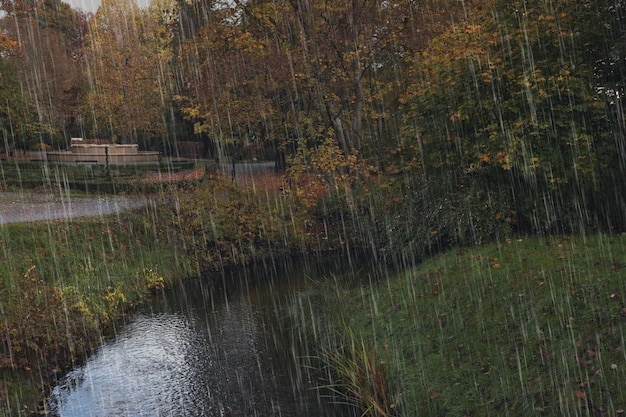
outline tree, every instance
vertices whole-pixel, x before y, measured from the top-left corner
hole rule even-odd
[[[58,0],[42,0],[30,3],[13,2],[9,13],[2,18],[5,34],[17,43],[16,52],[7,56],[16,70],[15,74],[19,79],[29,104],[36,111],[39,127],[38,134],[30,139],[37,142],[55,143],[60,146],[73,130],[74,117],[79,94],[82,86],[81,50],[85,25],[79,13],[75,13],[68,5]]]
[[[185,115],[194,125],[196,133],[206,134],[214,143],[219,158],[225,151],[232,155],[240,154],[242,145],[262,141],[269,136],[275,110],[268,96],[273,90],[270,72],[273,65],[270,60],[275,57],[269,36],[268,28],[258,21],[251,21],[244,11],[247,6],[237,3],[232,6],[197,1],[190,4],[179,2],[179,24],[176,39],[179,86],[178,99]]]
[[[11,63],[0,57],[0,134],[1,144],[6,154],[10,154],[15,148],[24,148],[37,129],[33,116],[29,109],[19,81],[15,75],[15,71]]]
[[[495,189],[510,190],[509,209],[520,214],[532,227],[541,230],[555,228],[566,231],[608,222],[608,213],[621,205],[622,185],[616,183],[611,167],[617,167],[624,154],[612,132],[613,127],[607,118],[608,104],[598,90],[597,64],[602,59],[601,48],[597,46],[598,32],[587,22],[596,21],[603,6],[598,2],[556,1],[494,1],[486,14],[477,9],[472,24],[457,25],[431,43],[430,48],[415,59],[413,70],[420,81],[410,88],[404,100],[407,104],[405,158],[427,175],[453,170],[459,177],[475,175],[485,178]]]
[[[158,27],[151,16],[141,11],[135,1],[115,0],[104,0],[90,23],[90,32],[88,38],[87,63],[89,90],[84,103],[84,122],[94,134],[106,135],[123,142],[136,142],[141,134],[156,135],[164,133],[164,108],[169,99],[168,62],[169,58],[166,50],[162,47]]]
[[[446,24],[433,19],[433,13],[444,16],[457,16],[461,9],[457,2],[348,2],[314,2],[293,0],[278,2],[259,0],[244,2],[224,3],[199,1],[178,3],[180,25],[176,43],[181,83],[185,87],[180,93],[185,111],[200,130],[211,130],[214,137],[231,138],[232,133],[260,136],[265,140],[276,141],[281,148],[293,153],[297,147],[312,147],[324,143],[329,135],[338,143],[346,157],[364,147],[371,153],[385,154],[382,142],[394,136],[394,115],[400,95],[409,79],[404,78],[404,64],[410,56],[425,45],[425,40],[442,30]]]

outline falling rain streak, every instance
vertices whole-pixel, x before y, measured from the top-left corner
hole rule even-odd
[[[378,417],[418,416],[618,416],[626,413],[626,287],[626,120],[624,113],[626,74],[626,2],[619,0],[412,0],[408,1],[230,0],[102,0],[95,10],[78,10],[60,0],[0,0],[0,416],[9,417],[47,413],[60,416],[109,415],[370,415]]]

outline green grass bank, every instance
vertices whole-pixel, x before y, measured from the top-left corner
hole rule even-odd
[[[328,387],[341,392],[346,401],[357,404],[369,416],[619,416],[625,413],[626,403],[626,236],[595,236],[531,237],[473,248],[454,249],[430,259],[418,266],[383,280],[372,286],[359,284],[360,280],[333,277],[297,299],[289,313],[294,325],[315,341],[319,356],[328,368]]]
[[[153,291],[166,285],[180,274],[173,251],[155,237],[154,232],[145,221],[145,214],[126,212],[122,214],[74,220],[58,220],[29,223],[7,224],[0,226],[0,307],[0,415],[26,415],[37,410],[37,406],[51,381],[74,363],[80,360],[100,343],[103,336],[110,333],[110,328]]]

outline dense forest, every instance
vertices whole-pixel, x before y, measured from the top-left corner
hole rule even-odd
[[[95,14],[77,11],[59,0],[0,0],[0,129],[5,154],[27,149],[64,149],[72,137],[104,138],[121,143],[135,143],[173,156],[179,143],[199,142],[205,158],[271,158],[288,171],[290,187],[304,199],[328,195],[336,199],[320,208],[320,217],[346,214],[356,220],[352,236],[396,256],[405,251],[427,251],[457,243],[479,242],[510,232],[574,232],[583,230],[622,231],[626,226],[624,178],[626,147],[623,107],[626,64],[626,4],[618,0],[413,0],[393,1],[365,0],[248,0],[155,0],[144,10],[131,0],[104,0]]]

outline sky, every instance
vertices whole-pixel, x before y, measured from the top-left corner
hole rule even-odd
[[[101,0],[62,0],[69,4],[75,9],[81,9],[86,11],[95,13],[97,9],[101,3]],[[148,4],[149,0],[138,0],[137,2],[140,7],[144,7]]]

